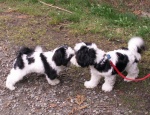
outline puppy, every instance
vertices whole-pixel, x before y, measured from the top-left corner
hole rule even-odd
[[[37,73],[45,74],[47,80],[50,85],[55,85],[59,83],[60,81],[56,78],[58,75],[61,70],[62,72],[63,67],[67,66],[69,64],[70,60],[74,54],[74,50],[66,45],[65,45],[52,50],[54,51],[43,52],[41,47],[39,46],[35,48],[35,50],[25,47],[21,48],[14,62],[13,67],[7,77],[6,82],[6,87],[11,90],[14,90],[15,88],[14,86],[16,82],[17,82],[22,79],[23,79],[24,76],[30,73],[36,72]]]
[[[144,49],[144,42],[142,38],[138,37],[134,37],[130,39],[128,43],[128,48],[124,48],[112,51],[106,52],[102,51],[101,49],[97,48],[97,45],[93,43],[88,43],[80,42],[82,43],[77,43],[74,48],[75,52],[75,55],[72,57],[71,62],[75,65],[81,67],[90,67],[91,74],[91,78],[90,81],[86,81],[83,85],[87,88],[93,88],[97,86],[101,78],[104,77],[105,81],[103,85],[102,86],[102,90],[106,92],[110,92],[113,88],[115,83],[116,77],[116,72],[110,64],[108,58],[107,60],[107,56],[108,56],[112,57],[110,59],[113,63],[121,72],[125,71],[129,74],[125,77],[134,79],[137,78],[138,74],[139,74],[139,70],[137,65],[139,61],[141,58],[141,54]]]

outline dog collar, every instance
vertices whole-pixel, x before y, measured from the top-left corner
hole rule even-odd
[[[111,58],[112,57],[108,54],[105,54],[105,56],[109,61]]]
[[[101,65],[103,65],[104,64],[106,60],[110,60],[111,58],[112,57],[108,54],[104,54],[103,57],[103,59],[98,63]]]

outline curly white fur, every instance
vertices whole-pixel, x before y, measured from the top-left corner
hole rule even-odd
[[[79,60],[82,58],[78,58],[78,55],[82,55],[86,55],[86,52],[88,52],[89,49],[91,49],[95,51],[96,58],[94,60],[94,64],[90,65],[89,65],[91,73],[91,77],[90,81],[85,81],[84,86],[87,88],[93,88],[97,86],[101,78],[104,77],[105,81],[103,85],[102,86],[102,90],[106,92],[110,92],[113,88],[116,80],[116,74],[112,74],[112,73],[114,70],[112,67],[108,68],[107,72],[105,68],[102,68],[102,71],[97,69],[95,66],[95,62],[98,66],[98,63],[102,62],[100,61],[104,59],[104,57],[105,53],[107,55],[108,53],[111,57],[111,59],[110,59],[115,65],[119,63],[119,58],[117,54],[118,53],[121,55],[126,56],[126,57],[128,60],[128,62],[125,62],[126,64],[125,68],[121,71],[125,71],[128,73],[126,77],[128,78],[132,78],[133,79],[137,78],[138,74],[139,74],[139,70],[137,64],[137,62],[141,59],[141,55],[139,51],[139,49],[142,50],[143,45],[144,47],[144,42],[142,38],[138,37],[134,37],[130,39],[128,43],[128,49],[122,49],[111,51],[110,51],[106,53],[102,50],[98,48],[97,48],[96,44],[92,43],[91,45],[86,45],[88,44],[81,42],[83,43],[77,43],[74,48],[76,53],[76,55],[71,59],[72,64],[73,64],[79,67],[82,67],[82,63],[80,62],[86,63],[85,60]],[[88,50],[83,54],[83,51],[82,54],[77,54],[84,47],[86,47]],[[87,58],[88,58],[89,53],[88,55],[87,53]],[[104,67],[106,67],[105,64]],[[104,63],[107,64],[109,63]],[[105,59],[104,61],[106,61]]]
[[[56,52],[60,47],[57,48],[52,51],[44,52],[43,51],[41,47],[39,46],[37,46],[32,54],[28,55],[26,54],[22,54],[20,58],[23,60],[24,67],[23,68],[19,68],[18,64],[17,67],[13,67],[10,72],[8,76],[7,75],[6,83],[6,87],[11,90],[14,90],[15,88],[15,86],[13,86],[17,83],[16,82],[20,81],[24,76],[30,73],[34,73],[32,72],[44,74],[46,75],[46,78],[49,84],[54,85],[58,84],[60,82],[57,78],[53,79],[49,79],[51,78],[49,77],[48,76],[45,72],[44,64],[41,58],[41,54],[45,57],[47,62],[51,68],[52,70],[53,71],[57,73],[55,74],[59,74],[60,70],[61,72],[64,66],[63,65],[61,66],[57,66],[56,62],[53,59],[53,57]],[[74,50],[70,47],[69,46],[66,50],[66,54],[64,54],[68,56],[65,58],[69,58],[69,56],[74,55]],[[34,61],[34,63],[33,61],[30,65],[28,60],[29,58],[32,59],[33,57]],[[14,66],[15,64],[18,59],[16,58],[14,62]]]

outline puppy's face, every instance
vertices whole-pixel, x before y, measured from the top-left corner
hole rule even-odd
[[[87,67],[94,64],[94,62],[96,58],[96,52],[97,48],[96,44],[92,43],[88,43],[80,42],[82,43],[77,43],[74,48],[75,52],[75,55],[72,57],[71,62],[72,63],[77,66],[80,67],[80,66],[83,67]]]
[[[72,48],[67,46],[68,45],[64,45],[60,47],[55,49],[54,52],[53,58],[52,58],[54,62],[55,62],[57,66],[67,66],[69,64],[70,60],[73,56],[75,52],[74,51]]]

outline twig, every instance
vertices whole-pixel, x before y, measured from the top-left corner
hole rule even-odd
[[[48,4],[44,2],[39,0],[39,2],[45,5],[58,9],[72,14],[72,12],[62,8],[55,6],[51,4]]]
[[[78,107],[78,110],[80,110],[84,109],[88,107],[88,105],[84,105],[80,107]]]

